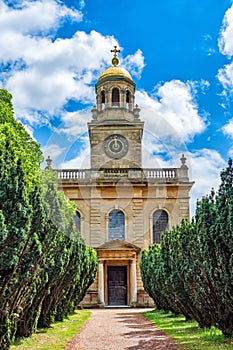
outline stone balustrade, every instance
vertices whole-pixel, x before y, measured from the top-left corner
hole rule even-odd
[[[55,169],[59,182],[69,182],[74,181],[79,183],[90,182],[97,180],[107,181],[111,180],[115,180],[124,178],[133,181],[141,180],[139,181],[158,182],[174,182],[179,181],[184,182],[189,181],[188,176],[188,168],[180,168],[168,168],[164,169],[158,168],[146,168],[142,169],[126,168],[112,168],[96,170],[90,169]]]
[[[143,171],[145,178],[150,179],[176,179],[177,177],[177,169],[173,168],[174,169],[144,169]]]
[[[81,180],[88,180],[86,179],[90,178],[90,170],[84,169],[55,169],[56,172],[57,170],[57,174],[58,180],[72,180],[76,179]]]

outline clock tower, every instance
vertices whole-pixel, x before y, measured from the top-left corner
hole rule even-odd
[[[118,66],[117,50],[116,46],[112,51],[114,55],[112,61],[112,66],[106,69],[100,76],[95,86],[96,96],[96,104],[92,110],[92,118],[88,125],[90,148],[91,168],[85,169],[63,169],[57,170],[60,189],[75,203],[76,209],[75,219],[77,228],[84,236],[87,244],[95,248],[98,256],[98,273],[95,281],[89,289],[83,302],[85,306],[145,306],[154,305],[152,301],[144,290],[140,274],[140,255],[142,249],[147,249],[153,243],[160,243],[161,235],[185,218],[189,218],[189,192],[193,184],[189,179],[186,157],[182,154],[180,168],[153,168],[153,160],[150,168],[142,168],[142,138],[144,124],[139,115],[140,110],[135,103],[135,85],[128,71]]]
[[[134,105],[135,85],[128,71],[118,66],[117,51],[116,47],[111,51],[115,53],[112,62],[113,66],[106,69],[100,76],[95,87],[96,91],[96,105],[92,110],[92,119],[88,126],[89,136],[91,148],[91,168],[95,170],[117,168],[131,168],[136,169],[141,168],[141,145],[144,123],[140,120],[139,115],[140,109]]]

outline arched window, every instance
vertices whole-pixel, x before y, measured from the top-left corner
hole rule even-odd
[[[168,215],[166,211],[162,210],[158,210],[154,212],[153,217],[153,243],[160,243],[160,241],[161,233],[166,231],[168,228]]]
[[[109,225],[108,229],[109,233],[109,240],[119,239],[124,240],[125,238],[125,218],[124,213],[120,210],[114,210],[110,212],[109,217]]]
[[[77,210],[76,213],[74,217],[74,219],[76,227],[77,232],[81,232],[81,216],[79,212]]]
[[[113,88],[112,93],[112,106],[117,107],[119,107],[119,89],[117,88]]]
[[[105,107],[105,91],[101,91],[100,95],[101,99],[100,98],[101,102],[101,109],[104,109]]]

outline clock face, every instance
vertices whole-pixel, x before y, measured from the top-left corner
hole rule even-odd
[[[114,134],[116,135],[112,135],[107,138],[104,143],[104,150],[107,155],[112,158],[118,159],[123,157],[126,154],[128,150],[128,143],[125,137],[118,135]]]

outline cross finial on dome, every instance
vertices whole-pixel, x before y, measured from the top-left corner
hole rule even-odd
[[[117,53],[121,52],[119,51],[121,50],[117,50],[117,46],[114,46],[114,49],[111,50],[111,52],[114,52],[114,56],[112,60],[112,64],[115,66],[117,66],[119,62],[119,59],[117,57]]]

